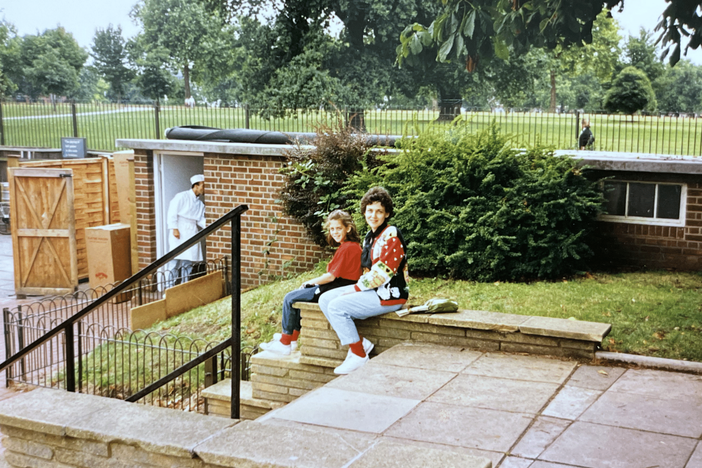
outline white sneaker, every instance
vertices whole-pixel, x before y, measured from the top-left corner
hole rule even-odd
[[[370,353],[373,349],[375,345],[364,337],[363,340],[363,347],[366,354],[369,358]],[[347,353],[348,358],[348,354],[352,354],[352,352],[350,348],[349,349]]]
[[[285,345],[278,341],[273,341],[266,344],[268,345],[263,349],[267,351],[271,352],[275,354],[286,355],[291,355],[291,345]]]
[[[339,375],[343,375],[348,374],[361,367],[370,360],[367,355],[363,358],[351,352],[347,356],[343,363],[341,365],[334,369],[334,373]]]
[[[282,337],[282,333],[275,333],[273,336],[273,340],[270,342],[262,343],[259,345],[261,349],[265,350],[274,342],[279,342]],[[294,352],[297,348],[297,341],[291,341],[291,351],[293,351]]]

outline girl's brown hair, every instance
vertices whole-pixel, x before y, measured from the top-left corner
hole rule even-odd
[[[329,245],[333,247],[337,247],[341,245],[334,240],[329,231],[329,225],[331,221],[336,220],[340,221],[345,228],[351,228],[346,235],[346,241],[356,242],[360,243],[360,237],[354,222],[350,214],[342,210],[335,210],[329,214],[323,228],[327,232],[326,238]]]

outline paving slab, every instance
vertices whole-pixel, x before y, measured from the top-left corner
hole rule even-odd
[[[622,368],[603,366],[599,366],[583,365],[578,367],[566,384],[570,386],[605,391],[627,370]]]
[[[702,399],[699,395],[695,398],[684,399],[668,398],[664,395],[655,396],[631,393],[621,393],[610,390],[600,397],[582,416],[580,420],[590,422],[688,437],[699,438],[702,434]]]
[[[460,372],[484,354],[480,352],[459,347],[436,346],[410,343],[406,343],[395,346],[388,350],[373,358],[373,363],[379,363],[389,365],[422,369],[427,369],[450,372]]]
[[[206,463],[244,468],[265,466],[270,467],[340,468],[346,465],[361,453],[338,436],[322,430],[311,430],[298,427],[290,428],[260,424],[249,420],[226,430],[195,447],[195,453]]]
[[[516,455],[523,458],[536,459],[556,438],[560,436],[571,423],[570,421],[542,416],[536,419],[534,423],[511,452],[511,454]]]
[[[389,428],[384,434],[392,437],[479,449],[500,452],[507,452],[521,434],[531,422],[531,417],[524,414],[428,402],[423,402],[409,414]]]
[[[675,398],[684,399],[693,398],[702,394],[702,375],[695,375],[673,372],[643,369],[629,369],[609,388],[613,391],[618,392],[634,393],[655,396],[660,396],[664,395],[667,398]]]
[[[484,408],[515,412],[534,414],[539,412],[558,389],[560,385],[552,383],[515,380],[477,375],[468,375],[462,374],[452,380],[427,400],[432,402]]]
[[[419,404],[419,400],[368,394],[326,387],[322,387],[271,414],[272,417],[322,426],[333,427],[375,433],[381,433]]]
[[[472,374],[496,377],[503,377],[507,376],[511,379],[542,382],[563,383],[578,364],[572,361],[564,361],[540,357],[494,353],[486,353],[463,371],[462,374]]]
[[[576,421],[543,453],[539,456],[539,460],[589,468],[679,468],[684,466],[695,446],[697,441],[687,438]]]
[[[527,468],[531,467],[534,460],[515,457],[506,457],[504,461],[498,466],[501,468]]]
[[[385,440],[393,441],[399,443],[427,448],[445,450],[450,450],[478,457],[486,458],[492,461],[493,467],[497,467],[500,462],[504,457],[504,453],[500,452],[476,449],[464,447],[441,444],[420,441],[396,438],[385,435],[380,436]]]
[[[702,468],[702,442],[698,442],[697,448],[688,462],[685,468]]]
[[[472,456],[449,450],[440,450],[394,443],[387,441],[381,441],[348,467],[352,468],[394,468],[398,467],[409,468],[441,468],[450,467],[473,468],[493,468],[490,460],[485,458]]]
[[[561,389],[542,414],[549,416],[571,420],[575,420],[592,405],[603,392],[598,390],[577,387],[566,385]]]
[[[521,333],[542,336],[557,337],[569,339],[590,341],[597,343],[601,343],[603,339],[611,330],[611,324],[606,323],[592,322],[546,317],[533,316],[519,326]]]
[[[376,434],[329,427],[323,427],[324,433],[337,435],[345,442],[360,452],[364,452],[376,443],[380,436]],[[291,429],[300,428],[316,431],[323,430],[319,426],[292,421],[274,418],[260,418],[255,421],[261,424],[282,427]]]
[[[327,388],[334,388],[371,394],[421,400],[425,399],[445,385],[458,375],[457,373],[424,369],[410,369],[402,367],[392,366],[376,363],[374,359],[366,365],[352,373],[336,379],[326,385]]]
[[[566,465],[558,463],[545,462],[541,461],[536,461],[531,465],[530,464],[529,468],[573,468],[572,465]],[[653,467],[645,467],[648,468],[655,468]]]

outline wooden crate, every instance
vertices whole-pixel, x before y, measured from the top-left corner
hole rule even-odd
[[[56,168],[73,169],[76,243],[78,272],[78,279],[85,279],[89,276],[85,235],[85,228],[111,224],[113,218],[112,211],[112,206],[117,204],[116,185],[110,175],[110,168],[111,158],[101,156],[97,158],[92,158],[69,160],[52,160],[24,161],[20,162],[20,167],[41,168]]]

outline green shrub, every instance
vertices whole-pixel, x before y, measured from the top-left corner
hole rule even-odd
[[[401,141],[404,151],[384,156],[385,164],[373,170],[358,173],[348,184],[350,206],[357,207],[359,198],[371,185],[383,185],[393,195],[396,211],[393,221],[402,231],[407,242],[410,272],[422,275],[447,275],[457,278],[485,281],[555,278],[574,273],[585,267],[585,261],[593,254],[585,240],[601,207],[602,197],[597,185],[584,177],[571,158],[554,156],[551,150],[538,145],[525,151],[514,150],[514,141],[500,134],[495,124],[478,134],[471,134],[465,124],[459,121],[447,129],[438,127],[424,132],[418,138]]]
[[[322,228],[323,223],[329,213],[335,209],[348,206],[348,195],[342,194],[342,187],[354,173],[365,167],[375,167],[377,151],[369,151],[372,147],[367,141],[364,134],[355,134],[352,129],[337,124],[336,128],[321,125],[317,130],[317,136],[312,147],[297,146],[286,152],[288,162],[280,171],[285,177],[285,184],[281,194],[284,212],[302,223],[313,240],[320,246],[326,246],[326,240]]]

